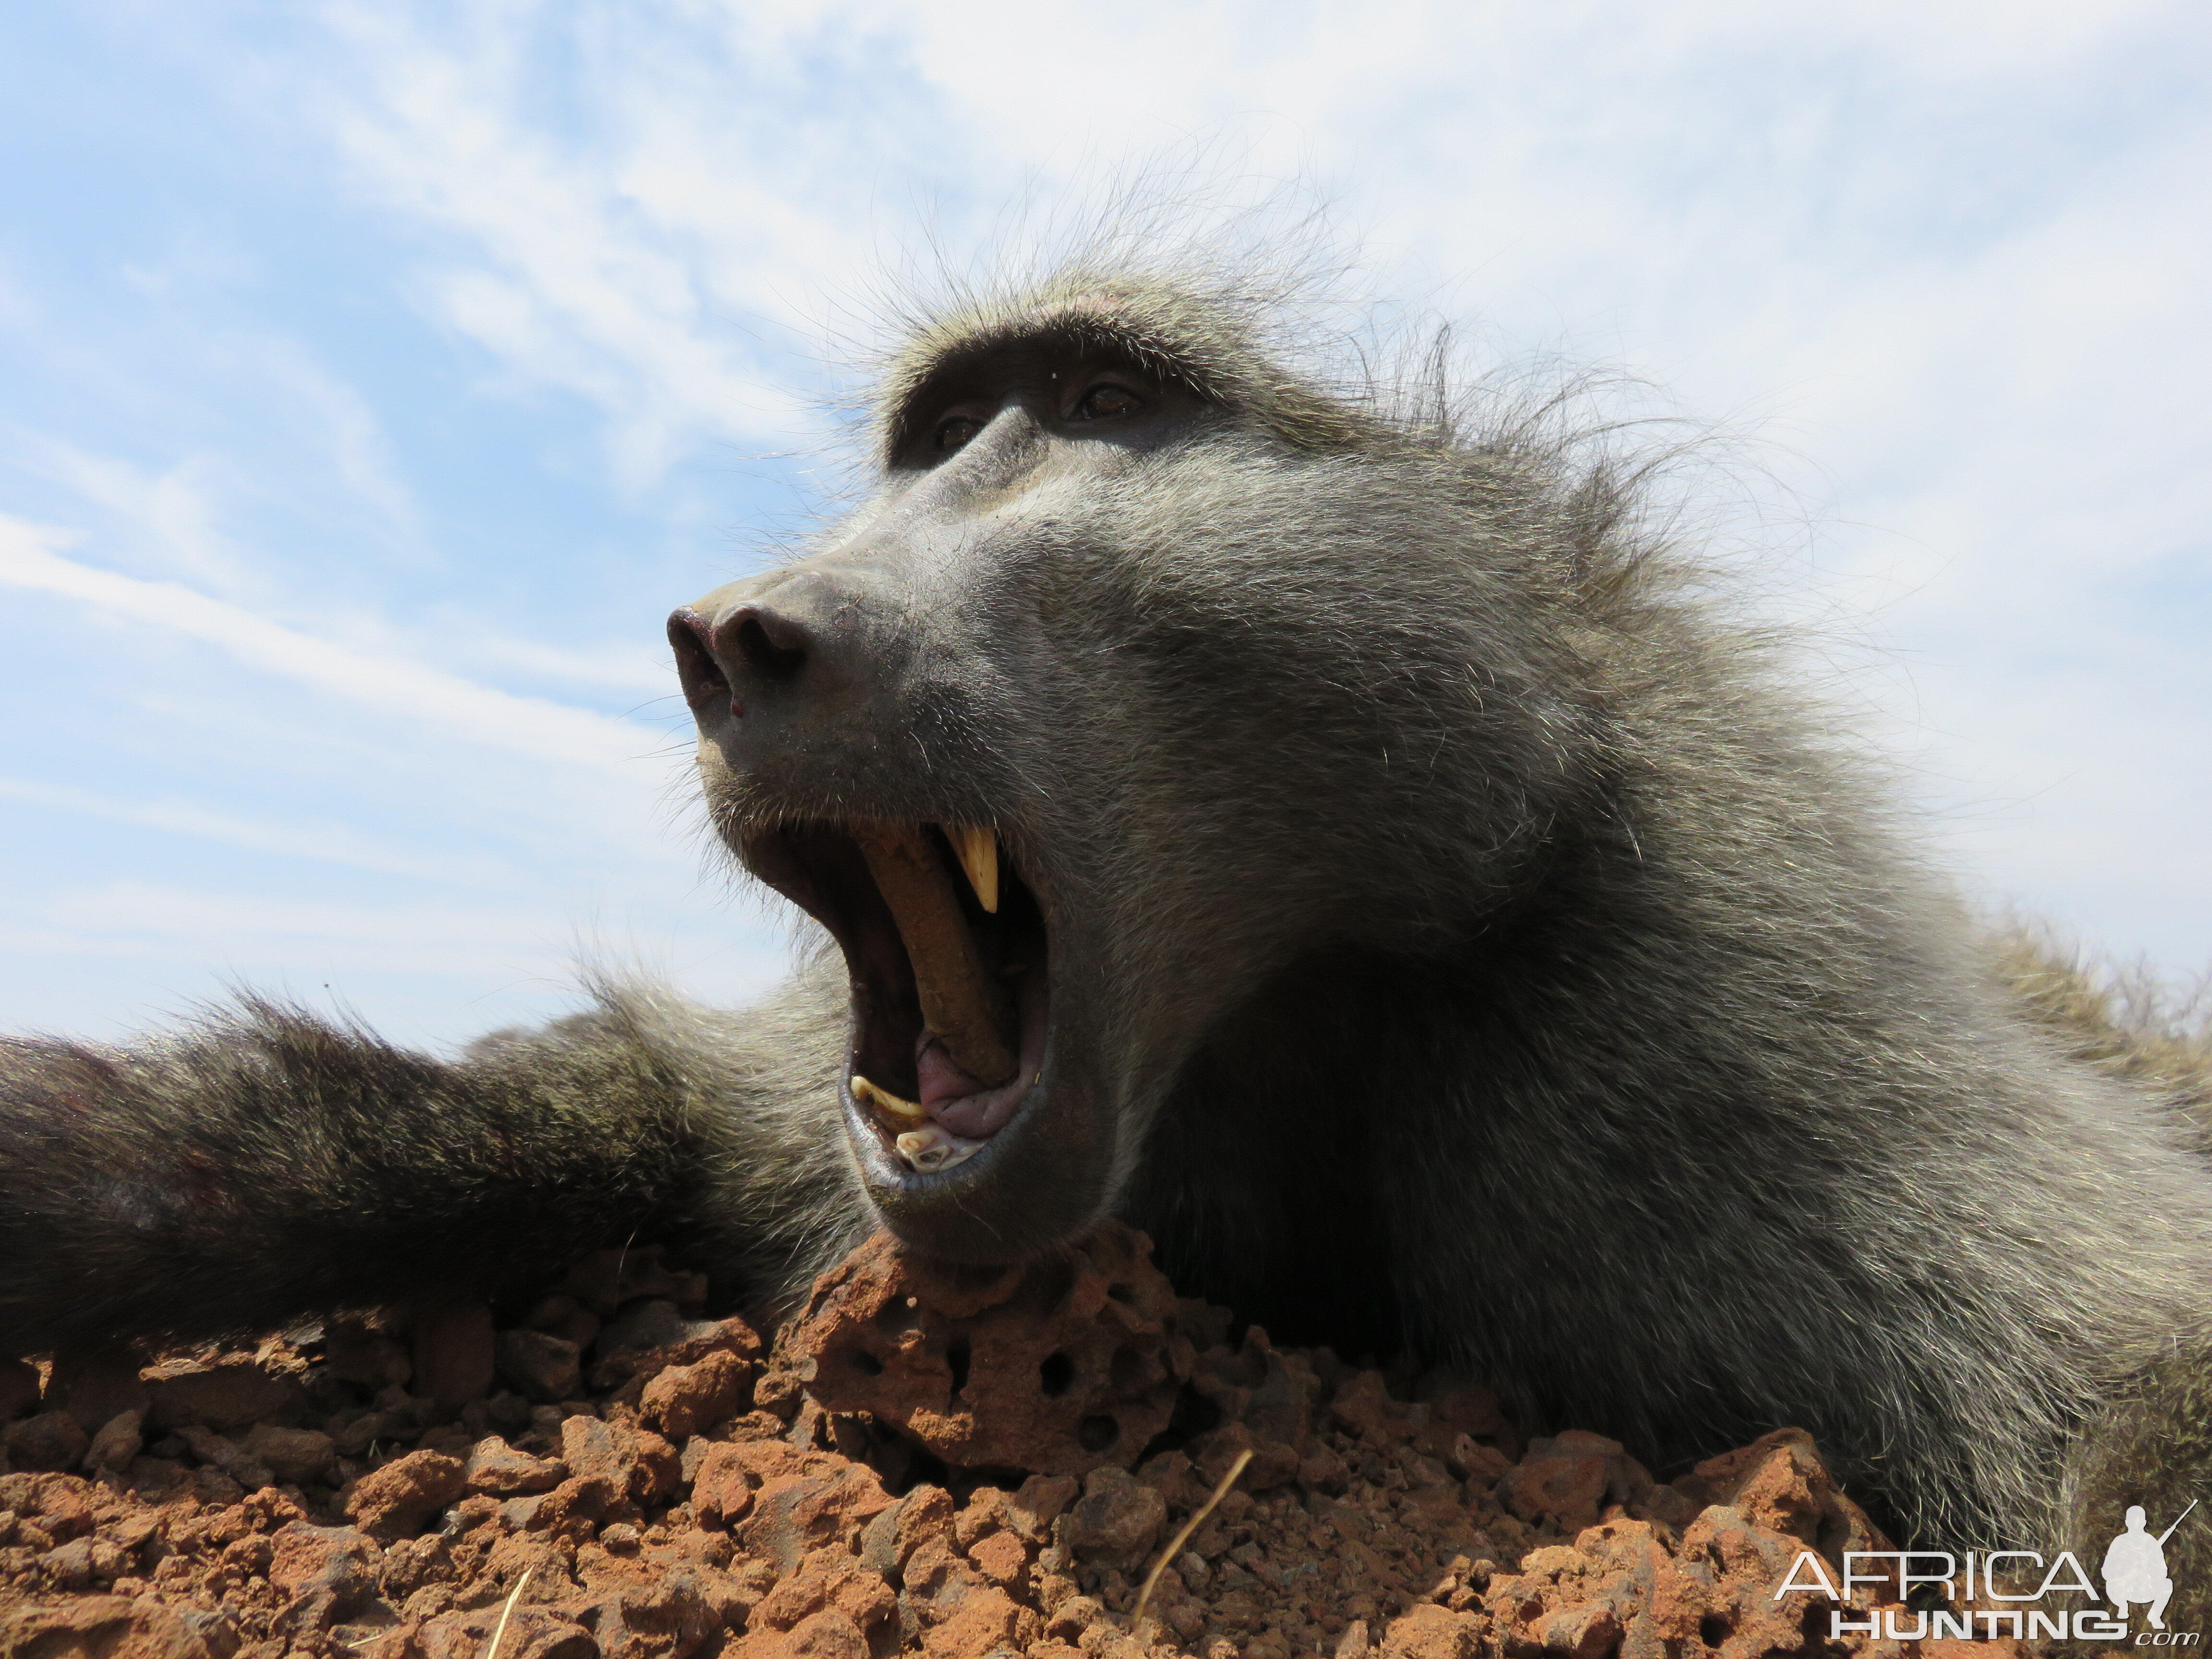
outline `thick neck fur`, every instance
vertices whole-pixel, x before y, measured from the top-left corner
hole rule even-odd
[[[1451,952],[1418,959],[1321,950],[1270,984],[1194,1059],[1158,1122],[1125,1212],[1153,1232],[1177,1281],[1264,1324],[1275,1340],[1465,1366],[1561,1425],[1613,1432],[1668,1468],[1780,1425],[1814,1425],[1846,1474],[1873,1474],[1900,1449],[1929,1474],[1886,1516],[1905,1536],[2011,1541],[2047,1534],[2052,1492],[2002,1471],[2056,1467],[2057,1443],[2096,1384],[2154,1343],[2146,1307],[2179,1322],[2203,1304],[2208,1273],[2193,1243],[2212,1229],[2193,1150],[2177,1130],[2112,1135],[2114,1117],[2155,1115],[2155,1108],[2059,1063],[1979,984],[1948,905],[1831,824],[1773,876],[1673,857],[1664,817],[1623,801],[1616,823],[1644,817],[1642,831],[1555,848],[1540,885]],[[1770,854],[1788,825],[1744,825],[1739,841]],[[2029,1252],[1996,1246],[2030,1229],[2051,1248]],[[2019,1122],[2019,1133],[1975,1132],[1992,1111]]]

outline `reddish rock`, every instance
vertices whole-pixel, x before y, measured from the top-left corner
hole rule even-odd
[[[142,1413],[133,1410],[120,1412],[100,1426],[89,1443],[82,1461],[88,1470],[125,1471],[143,1448],[143,1427]]]
[[[1470,1659],[1480,1650],[1484,1621],[1475,1614],[1453,1612],[1432,1603],[1419,1603],[1387,1626],[1379,1648],[1383,1659]],[[1607,1645],[1589,1646],[1586,1637],[1568,1650],[1582,1659],[1598,1659],[1611,1649]],[[1611,1638],[1618,1640],[1618,1626],[1611,1630]]]
[[[600,1650],[591,1632],[572,1618],[543,1607],[519,1605],[511,1611],[501,1643],[498,1659],[600,1659]],[[485,1659],[504,1608],[496,1603],[485,1608],[433,1617],[422,1625],[410,1645],[397,1654],[387,1652],[382,1659]]]
[[[627,1427],[587,1416],[570,1415],[562,1424],[562,1459],[572,1478],[597,1485],[603,1491],[605,1503],[628,1496],[639,1471],[639,1437]]]
[[[206,1643],[183,1615],[152,1599],[102,1595],[41,1608],[33,1607],[0,1620],[0,1654],[27,1659],[74,1659],[75,1656],[96,1656],[98,1659],[214,1659]]]
[[[735,1659],[872,1659],[872,1650],[866,1636],[849,1616],[832,1607],[814,1613],[787,1632],[768,1630],[750,1633],[730,1650]]]
[[[1530,1441],[1524,1460],[1506,1476],[1500,1492],[1514,1514],[1533,1522],[1551,1516],[1562,1532],[1574,1533],[1595,1523],[1609,1505],[1639,1503],[1653,1492],[1655,1484],[1643,1467],[1626,1455],[1620,1443],[1589,1432],[1571,1431],[1553,1438]]]
[[[931,1659],[977,1659],[1005,1646],[1021,1650],[1036,1638],[1041,1623],[1036,1613],[1015,1602],[1002,1590],[992,1586],[962,1597],[949,1616],[925,1631],[921,1651]]]
[[[635,1575],[617,1585],[591,1583],[585,1596],[564,1600],[560,1607],[591,1633],[600,1659],[687,1659],[721,1631],[721,1621],[695,1569],[681,1566],[672,1571]]]
[[[1836,1562],[1847,1552],[1882,1551],[1892,1547],[1862,1510],[1838,1489],[1820,1458],[1812,1436],[1800,1429],[1784,1429],[1770,1432],[1747,1446],[1701,1463],[1675,1485],[1695,1503],[1736,1506],[1753,1524],[1795,1538]]]
[[[778,1358],[823,1406],[835,1412],[864,1411],[900,1430],[949,1464],[1081,1474],[1107,1463],[1127,1468],[1170,1420],[1180,1382],[1191,1371],[1192,1347],[1177,1334],[1174,1292],[1149,1260],[1149,1242],[1121,1224],[1105,1223],[1068,1255],[1025,1268],[963,1269],[908,1258],[883,1234],[818,1280],[805,1313],[786,1330]]]
[[[1368,1370],[1351,1378],[1337,1389],[1328,1408],[1334,1425],[1372,1450],[1386,1450],[1410,1437],[1413,1430],[1401,1403],[1390,1400],[1381,1374]]]
[[[980,1539],[967,1548],[968,1557],[985,1578],[1011,1590],[1019,1589],[1029,1565],[1030,1551],[1019,1536],[1010,1532],[998,1532]]]
[[[1237,1482],[1243,1490],[1257,1492],[1291,1484],[1298,1479],[1303,1460],[1292,1444],[1257,1438],[1243,1422],[1232,1422],[1203,1437],[1190,1449],[1199,1480],[1208,1492],[1227,1474],[1243,1452],[1249,1450],[1254,1454]]]
[[[501,1508],[508,1526],[535,1532],[558,1533],[574,1521],[595,1522],[603,1516],[611,1500],[604,1480],[571,1477],[546,1493],[509,1499]]]
[[[45,1391],[45,1403],[51,1408],[67,1410],[88,1435],[96,1435],[102,1427],[125,1412],[137,1412],[143,1419],[150,1404],[150,1395],[141,1377],[141,1357],[128,1349],[103,1348],[56,1354]]]
[[[793,1571],[753,1608],[749,1619],[749,1628],[789,1632],[823,1608],[832,1608],[848,1617],[866,1638],[896,1628],[896,1600],[885,1580],[838,1547],[811,1551]]]
[[[89,1448],[89,1436],[73,1417],[63,1411],[48,1411],[12,1422],[0,1434],[0,1446],[4,1446],[9,1464],[15,1468],[40,1471],[58,1471],[75,1468]]]
[[[249,1492],[274,1485],[274,1474],[232,1440],[203,1425],[191,1423],[176,1431],[201,1463],[221,1471]]]
[[[495,1335],[490,1308],[480,1301],[428,1305],[417,1310],[411,1331],[412,1392],[432,1401],[441,1412],[451,1412],[488,1392],[495,1379]]]
[[[34,1518],[46,1543],[76,1538],[94,1530],[98,1502],[104,1495],[81,1478],[67,1474],[20,1472],[0,1476],[0,1507]]]
[[[745,1408],[754,1366],[733,1354],[716,1351],[690,1365],[667,1365],[645,1383],[641,1398],[641,1416],[647,1425],[673,1438],[681,1439],[727,1420]]]
[[[378,1540],[392,1540],[419,1531],[434,1516],[459,1500],[466,1490],[462,1462],[456,1459],[431,1450],[412,1452],[363,1477],[348,1500],[345,1510],[363,1532]]]
[[[539,1331],[511,1330],[500,1333],[495,1342],[496,1374],[527,1399],[550,1402],[574,1399],[582,1391],[580,1351],[575,1343]]]
[[[939,1486],[919,1486],[882,1510],[862,1529],[860,1553],[862,1562],[893,1584],[903,1586],[905,1567],[925,1540],[951,1536],[955,1530],[955,1513],[948,1495]]]
[[[1133,1567],[1146,1556],[1161,1533],[1168,1510],[1161,1495],[1123,1470],[1110,1467],[1093,1470],[1085,1479],[1084,1494],[1060,1520],[1055,1534],[1074,1554],[1095,1565]]]
[[[476,1443],[464,1461],[464,1480],[470,1492],[504,1497],[548,1491],[559,1484],[568,1474],[568,1465],[561,1460],[539,1457],[512,1447],[505,1439],[495,1434]]]
[[[1192,1388],[1217,1407],[1224,1423],[1242,1425],[1255,1441],[1279,1443],[1292,1448],[1303,1448],[1308,1439],[1322,1386],[1310,1362],[1302,1356],[1275,1352],[1263,1328],[1249,1326],[1238,1349],[1217,1348],[1198,1358],[1191,1379]]]
[[[1309,1492],[1340,1495],[1348,1488],[1351,1472],[1344,1459],[1327,1445],[1317,1445],[1300,1460],[1297,1478],[1300,1486]]]
[[[325,1630],[352,1613],[377,1592],[380,1555],[374,1543],[354,1528],[320,1528],[297,1520],[281,1528],[271,1539],[271,1552],[266,1571],[268,1580],[289,1597],[280,1621],[288,1632]]]
[[[694,1512],[702,1525],[724,1528],[741,1520],[752,1506],[754,1486],[737,1446],[722,1444],[709,1448],[694,1478],[692,1502]]]
[[[386,1333],[349,1319],[333,1319],[325,1326],[325,1365],[331,1376],[373,1389],[406,1385],[412,1381],[413,1366],[407,1349]]]
[[[263,1422],[252,1427],[240,1443],[241,1451],[266,1468],[280,1483],[294,1485],[319,1480],[331,1473],[336,1456],[332,1437],[318,1430],[287,1428]]]
[[[677,1448],[661,1437],[647,1430],[636,1431],[636,1463],[631,1483],[631,1495],[640,1504],[654,1505],[669,1501],[680,1492],[682,1486],[682,1458]]]
[[[156,1363],[140,1372],[149,1396],[149,1422],[164,1430],[194,1424],[224,1431],[285,1413],[297,1407],[301,1396],[295,1376],[261,1353],[228,1352],[209,1358],[174,1358]]]
[[[762,1482],[748,1513],[735,1532],[744,1549],[764,1556],[788,1571],[809,1550],[832,1545],[856,1551],[866,1524],[889,1507],[891,1501],[872,1469],[827,1455],[809,1456],[804,1473],[778,1476]]]
[[[963,1597],[983,1588],[987,1581],[957,1549],[956,1540],[940,1534],[922,1539],[908,1557],[902,1571],[902,1601],[912,1611],[933,1620],[947,1616]]]
[[[60,1472],[0,1474],[0,1608],[59,1605],[63,1626],[35,1631],[37,1653],[177,1659],[483,1659],[506,1598],[528,1574],[499,1659],[885,1658],[895,1650],[957,1659],[1025,1652],[1029,1659],[1727,1659],[1820,1648],[1833,1659],[1895,1659],[1893,1644],[1808,1642],[1830,1610],[1820,1595],[1773,1596],[1797,1553],[1879,1545],[1802,1434],[1775,1434],[1661,1487],[1614,1442],[1570,1431],[1526,1449],[1486,1393],[1431,1375],[1403,1398],[1324,1352],[1278,1352],[1256,1328],[1230,1347],[1228,1313],[1193,1303],[1147,1306],[1141,1285],[1106,1273],[1097,1249],[1049,1285],[1020,1275],[948,1273],[951,1289],[913,1305],[826,1288],[814,1311],[839,1341],[861,1340],[845,1322],[872,1304],[884,1352],[952,1360],[965,1339],[967,1380],[939,1419],[966,1411],[968,1447],[1012,1423],[1043,1462],[1076,1465],[1085,1420],[1058,1403],[1082,1382],[1074,1364],[993,1377],[992,1366],[1067,1335],[1084,1282],[1122,1285],[1087,1314],[1093,1340],[1126,1358],[1117,1389],[1180,1376],[1224,1418],[1219,1426],[1127,1475],[1111,1457],[1078,1474],[966,1463],[945,1487],[927,1483],[933,1467],[842,1396],[801,1401],[798,1370],[832,1351],[787,1341],[764,1372],[750,1328],[608,1291],[611,1330],[641,1341],[593,1364],[603,1391],[574,1409],[494,1395],[449,1421],[392,1375],[416,1370],[368,1315],[349,1322],[383,1377],[364,1413],[358,1384],[297,1387],[283,1413],[220,1429],[209,1421],[143,1429],[188,1447],[173,1459],[127,1452],[121,1431],[97,1480]],[[1141,1644],[1127,1626],[1136,1582],[1169,1530],[1206,1501],[1213,1476],[1249,1446],[1256,1463],[1179,1550],[1152,1598]],[[197,1354],[149,1370],[188,1394],[213,1374],[248,1370],[291,1389],[307,1362],[276,1342],[250,1356]],[[319,1472],[342,1486],[360,1528],[314,1526],[301,1498],[240,1484]],[[579,1293],[550,1312],[565,1341],[595,1317]],[[874,1246],[845,1275],[848,1288],[884,1266]],[[755,1410],[721,1415],[740,1372]],[[385,1469],[342,1462],[413,1447]],[[1976,1644],[1978,1659],[2007,1659],[2015,1644]],[[1595,1509],[1597,1521],[1561,1539],[1556,1528]],[[23,1650],[0,1623],[0,1655]]]
[[[1494,1575],[1482,1600],[1508,1659],[1532,1659],[1535,1654],[1577,1654],[1592,1659],[1619,1648],[1626,1654],[1694,1652],[1724,1646],[1730,1654],[1797,1651],[1804,1647],[1803,1620],[1825,1613],[1831,1604],[1816,1595],[1777,1599],[1774,1593],[1804,1544],[1794,1537],[1757,1524],[1735,1507],[1707,1508],[1679,1539],[1646,1522],[1615,1519],[1583,1531],[1572,1545],[1533,1550],[1521,1561],[1517,1573]],[[1870,1604],[1863,1591],[1851,1603],[1859,1619]],[[1992,1647],[1984,1659],[1996,1659],[2002,1649]]]
[[[667,1367],[693,1365],[713,1353],[725,1353],[741,1364],[749,1379],[759,1372],[765,1351],[760,1337],[744,1319],[733,1317],[714,1322],[685,1319],[670,1310],[671,1317],[661,1321],[626,1322],[623,1329],[610,1328],[599,1342],[603,1355],[592,1367],[590,1379],[596,1387],[617,1389],[617,1398],[635,1405],[651,1380]],[[607,1348],[624,1338],[649,1338],[650,1346]]]
[[[1031,1544],[1042,1544],[1050,1538],[1052,1524],[1076,1498],[1083,1488],[1074,1477],[1064,1475],[1032,1475],[1015,1492],[1006,1505],[1008,1526]]]

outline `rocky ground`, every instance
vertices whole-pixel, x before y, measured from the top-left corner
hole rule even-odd
[[[1875,1547],[1867,1520],[1832,1484],[1807,1437],[1784,1431],[1661,1485],[1614,1443],[1585,1432],[1523,1441],[1489,1395],[1449,1379],[1358,1370],[1326,1352],[1282,1351],[1221,1310],[1176,1297],[1138,1234],[1109,1226],[1073,1261],[1024,1272],[955,1274],[909,1263],[880,1239],[828,1276],[769,1351],[743,1322],[697,1317],[706,1286],[644,1255],[595,1257],[507,1330],[479,1304],[332,1322],[238,1352],[82,1357],[0,1370],[0,1659],[777,1659],[1024,1655],[1032,1659],[1288,1659],[1289,1656],[1741,1659],[1767,1653],[2009,1655],[2013,1643],[1830,1641],[1828,1601],[1772,1594],[1800,1550]],[[1164,1569],[1140,1620],[1135,1605],[1145,1575],[1244,1451],[1243,1474]]]

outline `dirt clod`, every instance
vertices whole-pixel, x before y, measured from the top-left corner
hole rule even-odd
[[[1233,1328],[1224,1311],[1174,1298],[1140,1236],[1110,1226],[1057,1267],[963,1276],[909,1262],[879,1238],[826,1277],[771,1353],[744,1322],[700,1317],[705,1285],[641,1251],[595,1257],[507,1330],[444,1309],[427,1340],[398,1315],[362,1315],[246,1350],[164,1356],[133,1372],[108,1355],[0,1372],[0,1655],[57,1659],[482,1659],[512,1595],[501,1659],[1743,1659],[1762,1653],[1908,1655],[1917,1645],[1825,1638],[1827,1601],[1772,1594],[1797,1554],[1882,1547],[1802,1431],[1782,1431],[1662,1483],[1610,1439],[1573,1431],[1525,1442],[1489,1394],[1445,1376],[1389,1377]],[[1162,1572],[1140,1626],[1131,1626],[1138,1586],[1161,1550],[1244,1450],[1247,1471]]]

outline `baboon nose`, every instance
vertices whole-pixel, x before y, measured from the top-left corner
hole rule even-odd
[[[767,605],[748,602],[712,624],[689,606],[678,609],[669,619],[669,634],[685,697],[698,713],[726,698],[732,715],[744,716],[747,696],[795,680],[805,668],[815,643],[804,623]]]
[[[781,684],[795,679],[805,667],[814,643],[808,628],[794,617],[760,603],[741,607],[725,618],[712,632],[716,659],[757,682]]]
[[[673,611],[668,621],[668,634],[684,696],[697,714],[705,715],[710,705],[732,697],[728,679],[714,657],[711,646],[711,631],[706,621],[688,605]],[[732,713],[743,713],[732,702]]]

